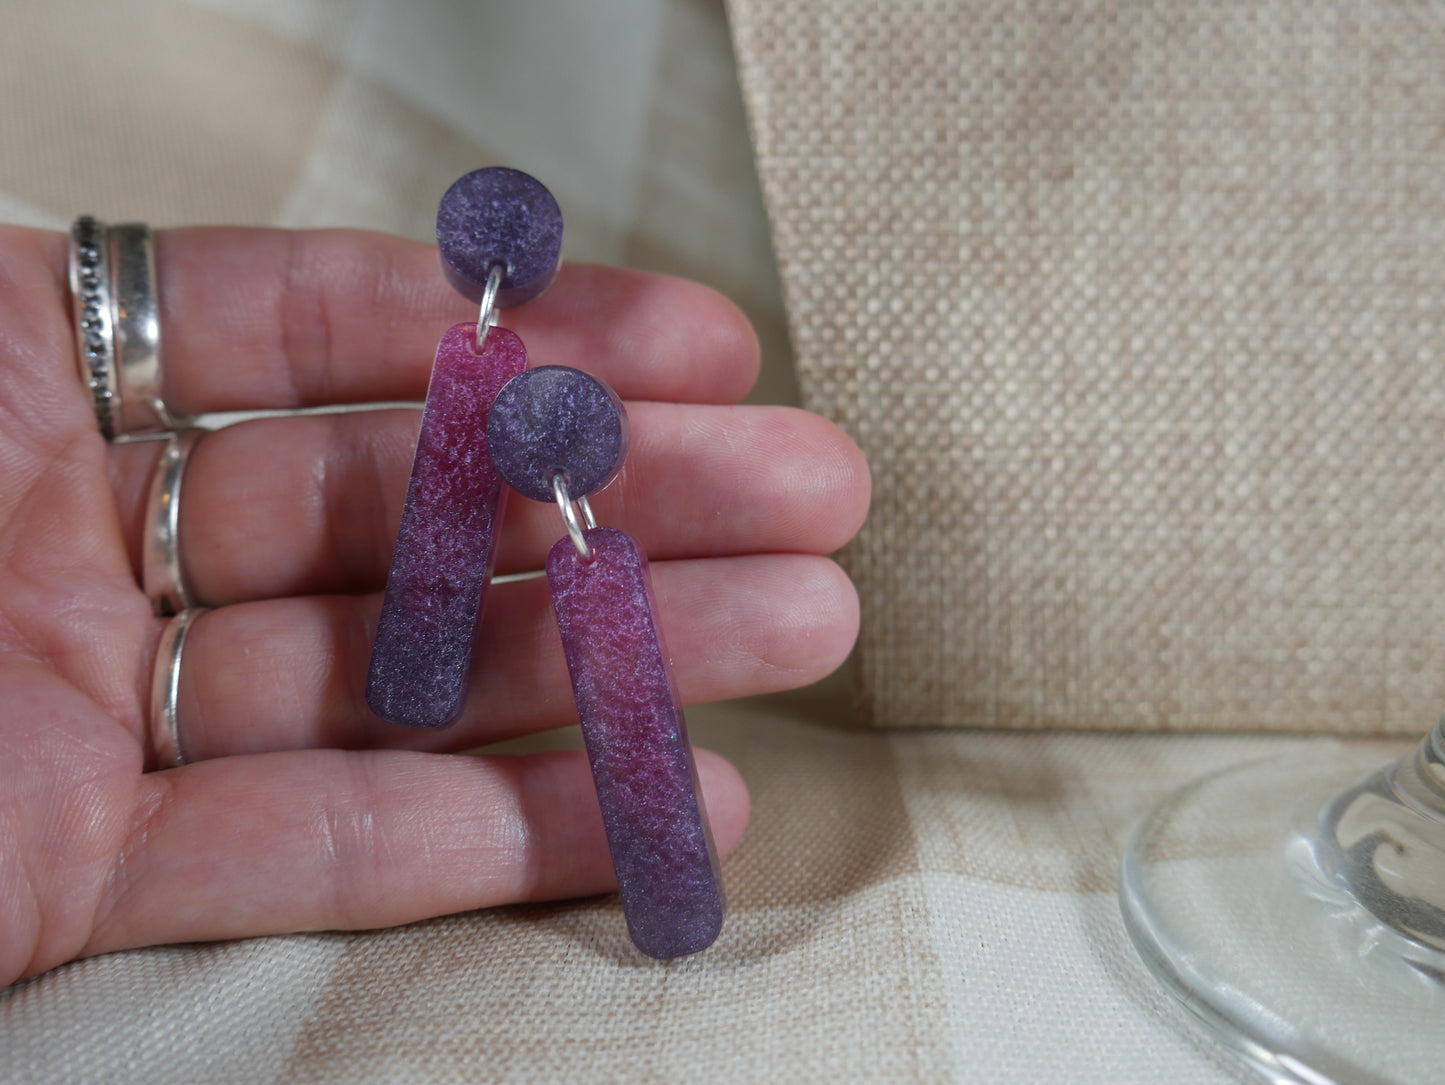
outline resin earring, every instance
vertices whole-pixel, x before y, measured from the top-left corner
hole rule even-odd
[[[657,624],[647,558],[636,541],[620,530],[597,526],[586,497],[611,482],[623,463],[629,444],[626,412],[617,396],[597,378],[567,367],[545,366],[515,376],[498,394],[488,420],[488,442],[496,469],[512,488],[533,500],[557,503],[567,532],[549,551],[546,571],[628,929],[633,942],[650,957],[671,958],[704,950],[720,933],[725,907],[719,868],[681,707]]]
[[[518,305],[539,295],[553,281],[561,260],[562,217],[556,201],[539,181],[515,169],[489,168],[468,173],[447,189],[437,212],[437,238],[443,270],[450,283],[481,308],[478,322],[453,325],[442,337],[435,355],[418,441],[368,673],[365,698],[373,713],[391,722],[435,729],[454,722],[463,707],[475,636],[493,564],[495,533],[505,506],[505,491],[487,453],[486,426],[489,407],[504,384],[526,369],[526,350],[517,335],[495,325],[496,309]]]

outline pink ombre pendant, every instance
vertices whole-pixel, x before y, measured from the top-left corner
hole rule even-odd
[[[712,944],[722,928],[725,904],[719,868],[681,707],[657,624],[647,559],[636,541],[620,530],[595,527],[585,497],[612,481],[630,444],[625,410],[613,392],[593,376],[562,367],[545,367],[524,373],[502,389],[489,417],[489,439],[498,469],[509,485],[530,497],[556,500],[569,532],[548,554],[547,575],[626,921],[634,944],[650,957],[669,958],[698,952]],[[584,531],[574,501],[591,529]]]
[[[596,528],[584,533],[594,559],[585,562],[569,537],[559,541],[548,556],[547,574],[629,933],[636,946],[651,957],[668,958],[694,953],[712,944],[721,930],[725,906],[718,861],[701,796],[693,754],[667,656],[657,628],[647,559],[633,538],[614,528]]]
[[[547,289],[560,266],[563,220],[555,200],[540,182],[519,170],[495,167],[472,171],[451,184],[439,203],[436,226],[439,256],[448,282],[481,307],[478,323],[458,324],[447,331],[438,345],[414,461],[368,673],[365,699],[374,713],[391,722],[434,729],[455,722],[463,709],[474,640],[492,570],[496,527],[502,515],[505,493],[487,451],[486,428],[489,409],[500,388],[527,368],[524,345],[514,333],[494,326],[496,309],[524,303]]]
[[[369,668],[365,699],[374,714],[395,723],[434,729],[454,722],[462,710],[471,662],[473,642],[493,564],[495,533],[505,505],[505,490],[487,452],[486,427],[488,409],[503,385],[526,368],[526,351],[519,337],[503,328],[489,329],[480,353],[476,348],[476,323],[462,323],[449,329],[438,345],[409,484]]]

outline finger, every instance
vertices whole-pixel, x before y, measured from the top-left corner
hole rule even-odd
[[[187,581],[197,598],[214,605],[289,595],[375,591],[385,584],[415,446],[418,417],[416,411],[383,411],[248,421],[208,435],[194,448],[185,472],[179,536]],[[633,533],[654,560],[767,551],[823,553],[839,548],[856,531],[868,508],[867,469],[855,445],[836,426],[814,415],[788,408],[639,404],[632,405],[633,450],[620,478],[593,501],[601,520]],[[556,508],[513,496],[498,541],[498,572],[540,569],[549,548],[565,530]],[[115,490],[136,563],[144,535],[143,504],[158,449],[118,448]]]
[[[0,446],[0,474],[8,494],[25,492],[28,475],[78,437],[95,442],[96,424],[90,394],[76,374],[76,341],[67,280],[65,236],[54,232],[0,224],[0,355],[6,363],[0,370],[0,411],[6,424]]]
[[[363,694],[380,597],[314,597],[241,604],[207,613],[191,626],[183,659],[179,711],[182,745],[192,759],[314,747],[355,748],[385,746],[455,751],[577,721],[575,708],[545,579],[493,585],[474,654],[473,677],[460,723],[439,732],[387,724],[366,710]],[[652,566],[659,625],[671,654],[680,697],[689,704],[793,688],[826,676],[845,659],[858,630],[858,597],[846,575],[829,559],[795,555],[757,556],[657,563]]]
[[[468,758],[416,753],[315,751],[213,761],[143,777],[130,833],[97,910],[98,920],[83,955],[160,943],[223,939],[305,930],[379,928],[480,907],[598,893],[615,885],[589,770],[581,751],[511,757]],[[746,787],[722,758],[698,752],[700,783],[719,852],[730,852],[741,838],[748,814]]]
[[[344,230],[295,231],[209,227],[157,231],[156,250],[167,403],[181,413],[422,399],[437,342],[451,324],[477,319],[477,308],[445,284],[434,247],[386,235]],[[503,314],[503,322],[523,336],[534,364],[565,364],[588,370],[609,381],[623,397],[694,402],[733,402],[745,395],[757,376],[757,337],[736,306],[707,287],[667,276],[588,265],[568,265],[542,297]]]

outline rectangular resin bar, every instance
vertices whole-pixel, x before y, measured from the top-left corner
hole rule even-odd
[[[463,322],[446,331],[438,346],[367,680],[366,699],[373,712],[387,721],[432,729],[455,721],[462,709],[483,596],[493,565],[495,533],[504,508],[505,489],[486,452],[486,416],[501,386],[526,368],[526,350],[516,334],[499,327],[489,329],[481,353],[475,349],[476,324]]]
[[[557,542],[548,557],[547,574],[629,932],[636,946],[651,957],[668,958],[699,952],[714,941],[721,928],[725,906],[717,858],[701,798],[693,756],[667,658],[657,630],[647,559],[635,541],[621,530],[597,527],[584,533],[594,557],[584,562],[569,536]]]

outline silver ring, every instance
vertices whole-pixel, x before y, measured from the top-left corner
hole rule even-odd
[[[564,473],[560,471],[553,475],[552,484],[554,497],[561,513],[568,534],[583,563],[590,563],[595,556],[585,536],[583,524],[578,517],[577,510],[569,494]],[[595,528],[596,522],[585,496],[577,500],[577,505],[582,506],[588,527]]]
[[[119,386],[115,362],[113,317],[114,305],[104,227],[91,216],[82,214],[72,225],[69,249],[69,278],[81,381],[91,394],[93,410],[102,434],[108,439],[116,437],[119,412]]]
[[[127,223],[107,227],[106,238],[114,301],[114,352],[120,399],[119,433],[131,435],[161,432],[175,428],[176,423],[162,400],[161,346],[153,235],[146,224]]]
[[[108,438],[159,433],[173,429],[184,421],[167,410],[162,397],[161,347],[153,236],[148,226],[137,222],[107,226],[90,216],[80,216],[72,226],[70,256],[72,301],[83,381],[91,391],[93,407],[102,433]]]
[[[496,300],[505,271],[504,267],[500,264],[491,266],[484,288],[481,300],[476,335],[476,351],[481,352],[489,328],[496,325],[498,318]]]
[[[143,544],[142,567],[142,586],[157,615],[164,616],[178,614],[196,602],[185,584],[179,546],[180,495],[187,460],[205,429],[191,428],[179,431],[170,437],[157,463],[148,493],[145,517],[146,532]]]
[[[153,671],[150,706],[150,734],[157,769],[170,769],[186,763],[187,759],[180,738],[178,715],[179,684],[183,649],[190,627],[198,617],[207,612],[207,608],[192,608],[183,610],[168,621],[159,643]]]

